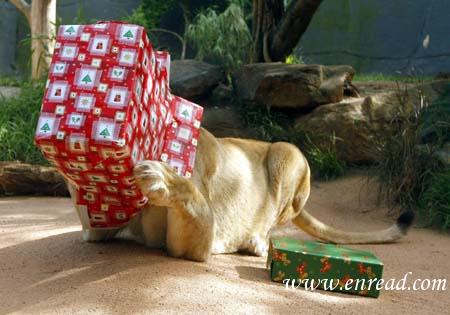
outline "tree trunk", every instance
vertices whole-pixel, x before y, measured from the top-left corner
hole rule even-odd
[[[66,183],[62,175],[60,175],[54,167],[33,165],[17,162],[0,162],[0,195],[19,195],[36,194],[56,196],[68,196],[68,192]]]
[[[31,76],[34,79],[38,79],[45,73],[48,68],[54,47],[55,26],[56,20],[56,0],[32,0],[31,4],[29,4],[24,0],[10,0],[13,5],[21,12],[22,12],[27,19],[30,26],[31,34],[32,69]]]
[[[267,55],[268,49],[268,42],[270,35],[275,29],[280,22],[282,18],[284,10],[284,6],[283,1],[277,0],[253,0],[253,23],[252,27],[253,43],[253,47],[252,62],[258,62],[269,61],[268,58],[271,58]]]
[[[288,8],[284,11],[283,1],[275,0],[253,0],[253,43],[254,41],[252,62],[284,61],[287,56],[291,54],[309,25],[322,0],[292,0]]]
[[[31,19],[30,24],[32,39],[32,78],[35,79],[42,77],[48,68],[54,47],[55,26],[56,18],[56,0],[32,0],[31,7]]]

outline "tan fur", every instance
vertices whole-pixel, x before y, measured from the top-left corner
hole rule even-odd
[[[165,163],[153,161],[145,161],[136,166],[134,172],[142,191],[149,197],[149,203],[121,235],[138,240],[149,247],[166,248],[170,255],[198,261],[205,261],[212,254],[229,253],[244,251],[257,255],[265,255],[269,232],[272,227],[292,220],[298,226],[317,238],[338,243],[358,243],[394,241],[403,235],[396,226],[380,232],[362,233],[349,233],[333,229],[314,218],[303,209],[310,193],[310,170],[306,159],[296,147],[288,143],[266,143],[257,141],[229,138],[217,139],[202,128],[199,141],[195,168],[192,179],[186,179],[175,174]],[[90,230],[84,225],[84,238],[89,241],[104,240],[113,236],[117,231]]]

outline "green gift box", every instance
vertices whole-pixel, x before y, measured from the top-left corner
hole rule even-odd
[[[352,249],[332,244],[282,237],[284,238],[271,238],[267,263],[270,268],[271,280],[278,282],[282,282],[288,287],[297,287],[301,285],[310,290],[317,289],[327,290],[373,297],[378,297],[380,293],[380,284],[378,280],[382,279],[383,263],[372,253],[365,251]]]

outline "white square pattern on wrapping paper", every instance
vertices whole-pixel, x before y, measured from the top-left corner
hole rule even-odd
[[[173,158],[169,160],[168,163],[174,169],[178,175],[182,175],[183,171],[184,173],[184,167],[185,169],[184,163],[182,160],[174,158]]]
[[[117,130],[117,125],[113,121],[107,120],[100,120],[93,123],[93,135],[95,139],[101,142],[105,141],[107,142],[111,142],[115,139]]]
[[[122,67],[114,66],[116,67],[112,67],[109,73],[109,77],[111,80],[120,82],[124,80],[126,73],[126,69]]]
[[[67,69],[67,64],[63,62],[55,62],[51,67],[51,73],[56,76],[61,76],[65,74]]]
[[[70,87],[67,83],[67,81],[54,81],[56,82],[50,84],[48,90],[47,95],[47,99],[52,102],[62,102],[66,100],[68,96]]]
[[[85,137],[81,136],[71,135],[67,140],[69,145],[69,149],[71,152],[78,153],[82,153],[86,152],[86,148],[87,140]]]
[[[101,59],[97,58],[93,58],[91,64],[91,66],[98,68],[101,66]]]
[[[136,50],[132,49],[123,49],[120,51],[119,58],[119,64],[125,66],[132,66],[135,64],[136,58]]]
[[[176,154],[180,154],[181,153],[183,149],[183,145],[179,142],[175,140],[171,140],[169,144],[169,150],[174,153]]]
[[[66,39],[75,39],[80,33],[83,27],[80,25],[63,25],[60,27],[59,34],[59,35]]]
[[[70,44],[66,44],[64,45],[63,45],[60,51],[60,58],[63,60],[71,61],[75,59],[78,53],[78,49],[77,45]]]
[[[91,111],[95,104],[95,98],[93,94],[85,94],[81,93],[83,94],[79,94],[75,102],[75,107],[78,111],[87,112]]]
[[[65,110],[65,106],[63,105],[57,105],[55,109],[55,114],[60,115],[64,115]]]
[[[110,37],[106,35],[97,35],[91,39],[88,50],[92,55],[103,56],[108,53],[109,53],[110,43]]]
[[[187,122],[192,122],[194,119],[195,111],[194,107],[190,104],[186,102],[178,102],[176,109],[176,117],[181,120]]]
[[[79,68],[81,69],[77,69],[75,77],[75,84],[78,88],[90,90],[94,88],[97,84],[100,76],[101,75],[101,71],[94,67],[86,66],[84,67]]]
[[[90,33],[82,33],[81,38],[80,36],[80,40],[85,42],[89,41],[90,37]]]
[[[49,138],[53,135],[56,134],[58,119],[53,115],[46,114],[48,115],[41,114],[40,118],[39,119],[36,131],[36,135],[42,138]]]
[[[192,138],[193,137],[191,128],[190,128],[187,126],[180,126],[178,129],[176,136],[178,140],[188,143],[190,143]]]
[[[117,86],[110,89],[107,94],[107,98],[106,102],[109,107],[116,108],[120,108],[118,109],[124,108],[127,104],[128,106],[129,96],[129,92],[127,88],[125,87],[121,87]]]
[[[119,31],[119,41],[126,44],[134,45],[136,42],[138,36],[139,26],[135,25],[131,25],[125,24],[120,26]]]
[[[67,116],[67,119],[66,124],[71,127],[74,128],[79,128],[83,126],[84,124],[85,119],[85,115],[78,113],[72,113]]]

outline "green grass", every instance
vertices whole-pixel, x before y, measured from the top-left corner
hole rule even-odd
[[[16,87],[20,87],[23,83],[23,79],[17,77],[11,76],[3,76],[1,77],[0,78],[0,86]]]
[[[430,180],[426,188],[420,197],[419,203],[420,205],[420,216],[430,225],[439,225],[444,229],[450,230],[450,168],[447,167],[443,172],[435,173],[430,174]]]
[[[375,82],[388,81],[395,82],[412,83],[432,81],[434,77],[422,76],[423,77],[414,76],[388,75],[380,73],[363,73],[361,74],[356,74],[352,81],[355,82]]]
[[[446,88],[446,92],[438,99],[431,104],[417,105],[412,114],[408,115],[400,113],[394,123],[395,131],[391,134],[380,138],[378,162],[375,169],[379,183],[380,197],[389,201],[393,207],[398,205],[401,210],[415,209],[424,224],[431,224],[440,226],[444,229],[450,229],[450,203],[449,199],[450,183],[450,167],[438,159],[435,152],[441,148],[446,142],[450,141],[450,83]]]
[[[309,132],[298,128],[294,129],[294,121],[288,114],[256,104],[241,102],[236,101],[239,110],[245,121],[246,125],[257,131],[259,140],[271,142],[283,141],[293,143],[299,147],[306,157],[313,173],[314,177],[323,180],[328,180],[336,178],[344,174],[346,166],[344,162],[338,158],[335,143],[337,138],[333,135],[321,135]]]
[[[18,160],[23,162],[39,164],[47,164],[39,150],[35,146],[33,142],[37,121],[39,114],[42,99],[44,91],[44,81],[34,83],[28,82],[22,83],[20,96],[13,98],[8,98],[0,97],[0,161],[9,161]]]

